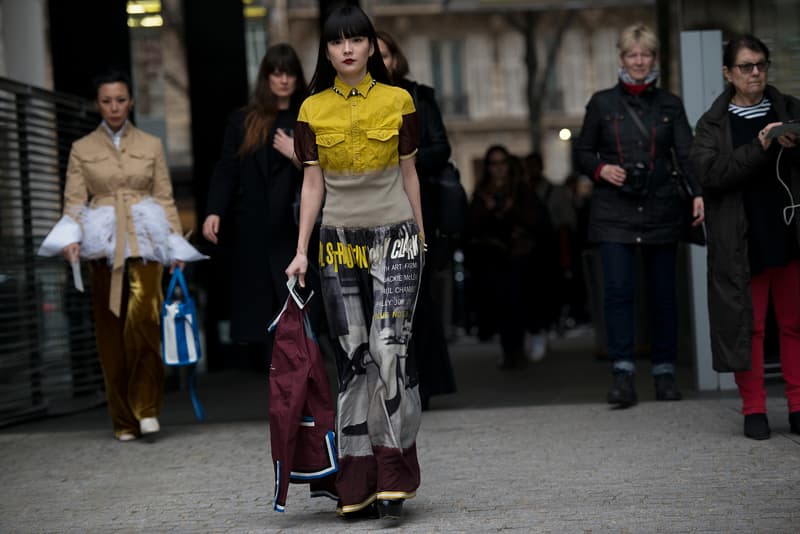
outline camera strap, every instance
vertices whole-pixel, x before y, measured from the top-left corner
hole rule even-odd
[[[654,169],[655,149],[655,138],[656,136],[655,127],[653,127],[651,132],[648,132],[641,120],[635,112],[624,99],[624,97],[620,97],[620,101],[630,116],[636,126],[645,138],[649,138],[651,141],[649,166],[651,171]]]

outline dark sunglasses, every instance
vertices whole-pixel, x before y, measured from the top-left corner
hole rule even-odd
[[[757,67],[760,72],[766,72],[769,68],[771,64],[771,61],[761,61],[757,63],[746,63],[734,65],[743,73],[748,74],[752,73],[754,68]]]

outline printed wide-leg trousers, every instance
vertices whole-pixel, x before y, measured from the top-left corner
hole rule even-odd
[[[408,357],[408,347],[424,258],[416,224],[410,221],[395,225],[373,228],[344,229],[325,226],[321,228],[319,257],[323,297],[332,335],[336,342],[336,355],[339,378],[339,394],[337,404],[337,439],[339,466],[336,485],[340,500],[338,510],[341,514],[356,511],[379,499],[405,499],[413,497],[420,481],[416,449],[416,438],[420,423],[421,409],[416,368]]]

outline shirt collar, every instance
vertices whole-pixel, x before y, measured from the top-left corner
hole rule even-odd
[[[117,132],[113,132],[104,119],[101,123],[105,130],[111,138],[112,141],[116,148],[119,149],[120,145],[121,138],[128,124],[127,118],[121,128]]]
[[[333,91],[346,99],[352,96],[361,95],[365,97],[374,85],[378,83],[371,75],[368,71],[360,82],[354,87],[352,87],[345,83],[337,76],[336,77],[334,82]]]

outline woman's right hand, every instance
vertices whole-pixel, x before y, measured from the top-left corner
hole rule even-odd
[[[62,253],[63,256],[68,262],[79,261],[80,247],[79,243],[71,243],[63,248]]]
[[[620,187],[624,184],[626,177],[626,171],[621,166],[613,164],[605,164],[601,169],[599,175],[601,178],[615,186]]]
[[[213,215],[208,215],[203,224],[202,228],[202,232],[205,238],[209,241],[214,244],[218,243],[218,236],[220,220],[220,216],[211,214]]]
[[[286,269],[285,272],[288,278],[296,275],[301,287],[305,287],[305,276],[308,266],[308,260],[306,254],[299,252],[297,252],[294,258]]]

